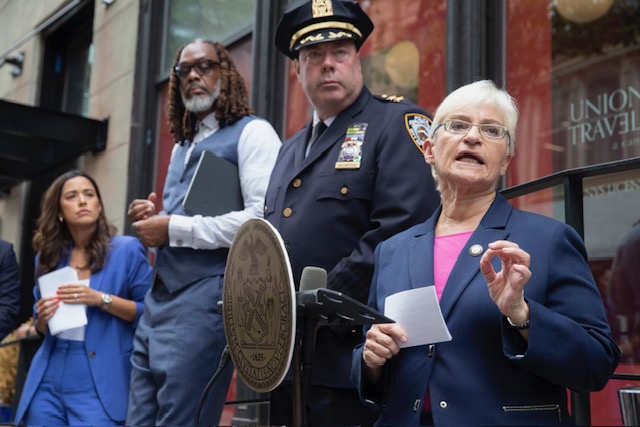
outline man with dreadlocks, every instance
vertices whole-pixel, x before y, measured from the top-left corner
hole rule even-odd
[[[280,139],[269,123],[254,116],[248,104],[246,87],[229,54],[220,43],[195,39],[178,50],[170,79],[167,112],[170,128],[175,140],[164,188],[162,201],[163,211],[155,215],[156,193],[151,193],[147,199],[136,199],[129,205],[128,215],[141,241],[148,246],[157,248],[153,285],[145,299],[145,310],[135,334],[132,361],[131,390],[127,425],[192,425],[199,397],[193,391],[203,391],[217,368],[225,343],[222,317],[217,312],[217,303],[222,297],[223,277],[228,249],[238,228],[248,219],[261,217],[267,183],[280,146]],[[182,203],[201,154],[205,149],[237,165],[245,209],[214,217],[189,216],[182,210]],[[201,412],[200,419],[207,425],[218,425],[232,373],[232,367],[228,365],[215,383]]]

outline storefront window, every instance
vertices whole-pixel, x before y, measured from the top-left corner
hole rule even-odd
[[[606,0],[590,2],[591,6],[577,9],[571,7],[572,0],[560,0],[552,11],[552,39],[553,73],[552,85],[553,101],[553,167],[554,171],[640,156],[640,1]]]
[[[614,337],[623,351],[623,358],[618,371],[626,372],[628,364],[640,364],[640,286],[640,200],[640,170],[631,171],[584,180],[585,237],[590,263],[607,307]]]
[[[510,187],[528,182],[552,173],[551,161],[555,152],[552,144],[551,119],[551,38],[548,0],[509,0],[507,4],[507,17],[506,88],[516,99],[520,112],[516,134],[515,155],[508,171],[506,186]]]
[[[603,0],[592,2],[577,0],[514,0],[508,2],[507,73],[507,88],[517,99],[521,113],[518,131],[517,155],[508,176],[507,186],[517,185],[563,170],[640,156],[640,2],[627,0]]]
[[[516,97],[521,113],[517,133],[516,154],[507,175],[507,187],[519,185],[562,171],[640,157],[640,3],[636,0],[509,0],[508,5],[507,30],[507,89]],[[604,303],[614,337],[623,351],[623,358],[616,372],[624,374],[640,374],[640,302],[635,303],[640,252],[628,256],[631,250],[640,251],[640,244],[636,240],[635,249],[626,249],[637,234],[640,240],[640,170],[633,170],[583,179],[584,234],[590,266]],[[591,394],[591,425],[622,425],[617,390],[630,385],[637,385],[639,381],[611,380],[603,391]],[[536,212],[562,220],[563,187],[556,187],[511,200],[519,208]],[[635,277],[635,286],[625,286],[625,277]]]
[[[640,169],[626,172],[585,179],[583,186],[585,237],[590,267],[602,297],[614,338],[620,347],[623,355],[616,372],[620,374],[640,374],[640,287],[640,210]],[[624,387],[638,385],[638,381],[622,380],[610,380],[604,390],[591,395],[592,425],[622,425],[621,415],[619,411],[618,390]]]
[[[252,27],[254,19],[255,0],[170,0],[167,21],[166,43],[164,43],[163,70],[169,70],[173,64],[175,52],[186,42],[199,37],[210,40],[224,42],[237,35],[241,35]]]

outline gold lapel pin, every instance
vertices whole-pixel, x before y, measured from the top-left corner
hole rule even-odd
[[[475,257],[480,256],[483,252],[483,247],[479,244],[473,244],[469,249],[469,253],[470,255]]]

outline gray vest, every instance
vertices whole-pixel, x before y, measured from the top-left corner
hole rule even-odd
[[[225,126],[195,146],[185,167],[185,158],[188,147],[187,143],[177,147],[169,166],[163,192],[163,214],[187,215],[182,208],[182,203],[202,152],[206,150],[237,165],[238,161],[237,147],[239,138],[246,124],[258,117],[252,116],[245,116],[234,124]],[[173,293],[203,278],[224,274],[228,248],[223,248],[212,250],[207,250],[177,247],[171,247],[167,241],[158,250],[154,268],[162,278],[168,290]]]

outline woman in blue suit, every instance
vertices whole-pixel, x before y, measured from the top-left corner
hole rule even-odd
[[[110,425],[123,424],[126,417],[133,333],[143,310],[143,299],[150,285],[150,269],[143,246],[136,238],[115,235],[115,228],[106,218],[98,187],[93,179],[81,171],[72,171],[64,174],[54,181],[45,195],[33,242],[38,255],[36,262],[36,277],[67,266],[76,270],[79,282],[60,286],[56,297],[41,297],[38,285],[34,287],[36,329],[45,339],[32,361],[14,419],[29,425]],[[66,330],[53,337],[49,331],[48,322],[61,304],[85,304],[88,322],[85,326]]]
[[[441,206],[427,222],[413,227],[381,243],[375,251],[375,271],[368,305],[384,313],[386,296],[414,288],[435,286],[442,313],[453,338],[450,342],[399,349],[398,343],[408,339],[398,324],[373,325],[366,333],[365,343],[354,350],[352,379],[359,389],[362,399],[380,410],[379,425],[540,425],[571,424],[567,406],[567,388],[581,392],[595,391],[604,387],[618,362],[621,353],[612,338],[600,295],[587,263],[587,255],[581,238],[571,227],[549,218],[515,209],[496,191],[499,180],[505,173],[513,155],[514,135],[518,112],[512,98],[489,81],[481,81],[463,87],[451,93],[438,108],[425,149],[425,160],[430,164],[441,195]]]

